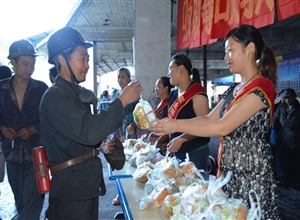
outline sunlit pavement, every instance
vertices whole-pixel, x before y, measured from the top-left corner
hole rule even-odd
[[[0,183],[0,189],[1,193],[0,198],[0,216],[2,219],[3,220],[10,219],[17,214],[16,208],[15,207],[14,198],[12,193],[11,188],[8,182],[7,177],[5,174],[4,182]]]

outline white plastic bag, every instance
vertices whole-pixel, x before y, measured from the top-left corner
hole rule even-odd
[[[151,106],[148,101],[146,101],[141,98],[139,101],[139,102],[135,107],[133,114],[134,121],[139,128],[142,129],[149,129],[151,124],[156,121],[156,116]]]

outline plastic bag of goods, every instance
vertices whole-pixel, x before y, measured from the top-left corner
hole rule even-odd
[[[140,99],[138,104],[135,107],[133,114],[134,121],[139,128],[142,129],[149,129],[151,124],[154,122],[155,122],[156,118],[155,114],[150,104],[146,101],[142,99]]]

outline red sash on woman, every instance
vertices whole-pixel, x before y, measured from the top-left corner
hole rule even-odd
[[[205,90],[204,89],[200,83],[193,83],[182,95],[178,97],[170,107],[168,111],[168,117],[174,119],[176,119],[178,114],[183,107],[196,95],[201,94],[206,94]]]
[[[159,103],[157,107],[154,112],[156,113],[154,114],[156,114],[162,110],[167,104],[168,106],[169,98],[167,98],[165,99]]]
[[[260,89],[267,99],[269,104],[271,107],[270,123],[271,125],[273,114],[274,114],[274,110],[275,90],[273,83],[268,79],[266,78],[258,78],[243,88],[243,89],[234,99],[229,105],[226,110],[224,114],[227,112],[244,97],[249,94],[254,90],[256,89]],[[220,176],[220,163],[222,154],[223,146],[223,137],[221,137],[218,152],[218,171],[216,175],[217,178],[221,177]]]

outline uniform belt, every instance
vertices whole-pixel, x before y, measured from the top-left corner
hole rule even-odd
[[[73,166],[82,162],[93,157],[97,156],[99,154],[99,150],[97,149],[93,149],[92,151],[82,156],[68,160],[55,166],[50,168],[51,172],[51,175],[55,175],[53,174],[63,169]]]

